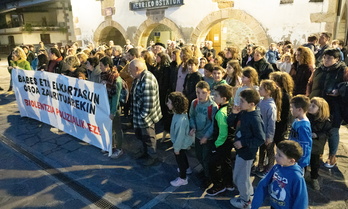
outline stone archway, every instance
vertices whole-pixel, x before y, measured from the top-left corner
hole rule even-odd
[[[172,30],[175,35],[176,36],[172,39],[178,40],[181,39],[185,39],[181,30],[174,22],[167,18],[163,18],[163,19],[159,21],[155,21],[152,19],[148,19],[141,24],[138,28],[134,36],[134,43],[139,46],[143,46],[146,47],[147,41],[148,38],[153,29],[162,24],[168,27]]]
[[[106,31],[104,30],[109,30],[112,28],[116,29],[120,34],[125,42],[126,38],[126,32],[120,24],[112,20],[105,20],[100,24],[94,33],[94,37],[93,40],[96,45],[97,45],[101,44],[99,42],[102,38],[105,35],[102,33]]]
[[[250,15],[244,11],[229,8],[227,9],[222,9],[218,11],[211,13],[202,20],[194,30],[191,34],[191,41],[199,46],[200,42],[204,41],[205,38],[209,32],[209,29],[216,24],[224,20],[231,19],[237,20],[243,23],[253,31],[254,35],[257,39],[257,43],[260,45],[267,46],[269,45],[269,40],[266,32],[264,28],[262,27],[260,22]]]

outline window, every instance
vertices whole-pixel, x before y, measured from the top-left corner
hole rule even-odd
[[[280,4],[289,4],[294,2],[294,0],[280,0]]]
[[[50,34],[40,34],[41,41],[45,43],[46,44],[51,43],[50,36]]]
[[[8,42],[9,46],[14,47],[15,45],[15,43],[14,36],[8,36]]]

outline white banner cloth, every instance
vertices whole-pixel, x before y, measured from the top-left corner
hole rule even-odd
[[[12,73],[13,88],[15,93],[17,103],[22,117],[29,117],[51,125],[75,137],[95,146],[107,151],[111,151],[112,147],[111,137],[112,135],[112,121],[109,117],[110,111],[106,88],[105,85],[57,74],[47,72],[22,70],[13,68]]]

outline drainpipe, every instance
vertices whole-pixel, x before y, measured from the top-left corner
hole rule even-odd
[[[338,34],[339,29],[339,25],[341,17],[341,10],[342,4],[342,0],[338,0],[337,5],[337,13],[335,23],[334,29],[334,33],[333,35],[334,39],[336,39]]]
[[[346,6],[346,21],[345,30],[346,28],[345,35],[345,45],[348,45],[348,1],[346,0],[345,4]]]

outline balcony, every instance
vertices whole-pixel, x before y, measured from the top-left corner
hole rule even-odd
[[[57,31],[62,33],[66,33],[68,29],[65,25],[65,23],[55,24],[51,23],[43,24],[40,22],[32,22],[28,21],[21,25],[19,24],[13,24],[9,23],[5,25],[0,25],[0,34],[22,33],[25,32],[29,33],[36,32],[44,32],[42,33],[53,31]]]

